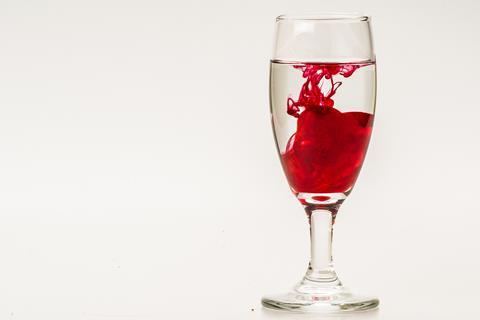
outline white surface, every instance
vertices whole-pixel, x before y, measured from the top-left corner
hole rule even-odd
[[[335,227],[334,254],[338,273],[348,286],[376,294],[382,301],[380,311],[353,317],[361,319],[478,319],[480,206],[476,196],[480,177],[478,77],[480,49],[478,39],[480,5],[475,1],[342,1],[150,1],[23,1],[0,1],[0,319],[291,319],[308,318],[264,312],[259,305],[261,294],[285,290],[302,277],[308,257],[308,227],[300,206],[289,192],[275,153],[268,114],[268,69],[274,18],[277,14],[307,11],[361,11],[372,15],[378,65],[378,110],[371,147],[356,188],[341,210]]]

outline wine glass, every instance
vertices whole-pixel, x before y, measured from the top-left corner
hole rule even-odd
[[[309,16],[279,16],[276,20],[274,51],[270,71],[270,98],[272,122],[276,144],[283,169],[293,193],[304,207],[310,224],[311,258],[305,277],[287,294],[264,296],[262,303],[266,308],[307,312],[337,312],[365,310],[377,307],[380,302],[375,298],[355,295],[341,283],[333,267],[331,249],[333,227],[339,207],[352,190],[362,165],[370,139],[374,117],[376,93],[376,69],[369,17],[357,14],[322,14]]]

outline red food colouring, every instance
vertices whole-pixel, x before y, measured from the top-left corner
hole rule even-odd
[[[290,138],[287,144],[285,152],[281,154],[282,164],[292,190],[296,193],[302,192],[309,193],[325,193],[348,192],[353,186],[361,168],[369,142],[373,123],[373,114],[361,112],[341,112],[334,107],[333,97],[343,82],[333,80],[334,76],[348,78],[359,68],[367,64],[301,64],[293,67],[303,72],[303,76],[306,80],[296,101],[289,97],[287,101],[287,114],[297,118],[297,130]]]
[[[318,201],[327,201],[331,199],[331,197],[327,196],[313,196],[312,199]]]

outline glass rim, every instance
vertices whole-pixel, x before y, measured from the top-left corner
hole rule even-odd
[[[333,22],[337,21],[340,22],[365,22],[370,20],[369,16],[354,12],[322,12],[315,14],[309,14],[297,15],[283,14],[276,17],[276,22],[288,20],[297,21],[303,21],[305,20],[322,22],[320,21]]]

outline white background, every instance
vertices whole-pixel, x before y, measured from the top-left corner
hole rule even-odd
[[[480,4],[476,1],[288,1],[284,0],[200,1],[93,0],[65,1],[1,0],[0,5],[0,319],[266,319],[295,317],[262,310],[259,303],[262,294],[286,290],[302,277],[308,258],[308,226],[301,208],[290,193],[275,152],[268,114],[268,68],[275,16],[284,13],[331,11],[359,11],[372,15],[378,66],[378,97],[376,121],[371,146],[357,186],[340,211],[335,230],[334,252],[338,272],[346,285],[380,296],[382,308],[354,319],[478,319],[480,251],[478,190],[480,153],[479,58]]]

